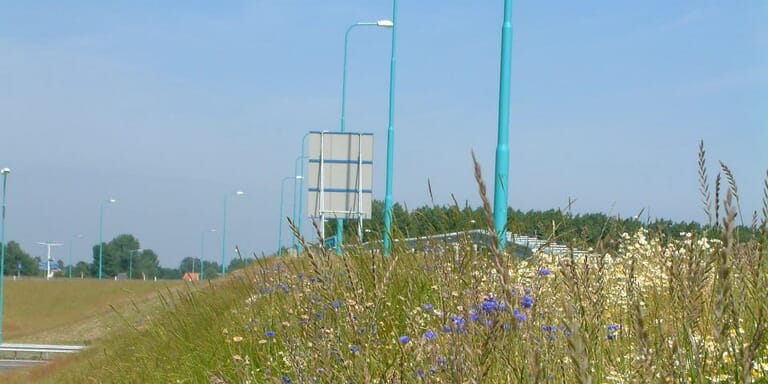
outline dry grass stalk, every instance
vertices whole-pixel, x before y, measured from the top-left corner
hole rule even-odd
[[[699,191],[701,196],[701,200],[710,225],[713,225],[712,204],[706,165],[706,152],[704,148],[704,144],[702,139],[699,146],[698,161]]]

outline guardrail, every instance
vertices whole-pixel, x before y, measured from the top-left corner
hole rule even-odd
[[[13,359],[28,358],[31,356],[38,356],[42,360],[49,360],[51,354],[68,353],[76,353],[85,349],[85,346],[57,345],[25,344],[11,344],[5,343],[0,345],[0,357],[4,357],[8,355],[12,355]]]

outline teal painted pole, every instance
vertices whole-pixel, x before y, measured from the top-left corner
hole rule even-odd
[[[98,279],[102,281],[103,259],[103,216],[104,204],[105,202],[112,203],[116,202],[115,198],[100,202],[99,226],[99,262]]]
[[[279,211],[278,234],[278,242],[277,255],[282,257],[282,238],[283,216],[283,200],[285,181],[292,179],[291,177],[286,177],[281,180],[280,199]]]
[[[300,220],[298,216],[301,210],[300,201],[297,207],[297,195],[300,197],[302,191],[301,188],[297,188],[297,182],[301,183],[304,177],[303,172],[299,174],[299,162],[302,162],[303,166],[304,156],[300,156],[295,159],[294,173],[296,176],[294,183],[293,190],[293,197],[292,218],[294,225],[297,225],[298,220]],[[297,252],[300,252],[300,246],[297,240],[297,236],[292,234],[292,244],[293,248],[297,249]]]
[[[294,180],[294,200],[295,202],[296,184],[296,180],[304,178],[300,175],[297,175],[293,177],[286,177],[281,181],[280,198],[280,206],[279,210],[280,212],[279,216],[278,237],[278,250],[277,252],[278,256],[282,256],[282,238],[283,216],[283,202],[285,181],[292,179]]]
[[[223,216],[222,235],[221,265],[221,271],[222,277],[225,276],[226,270],[225,262],[226,248],[226,242],[227,220],[227,204],[228,198],[233,195],[227,194],[224,198]],[[240,196],[245,193],[241,191],[234,192],[234,196]]]
[[[69,247],[68,262],[68,279],[71,279],[72,275],[72,263],[71,265],[72,257],[72,245],[73,241],[74,240],[70,239]]]
[[[392,20],[393,24],[391,42],[390,78],[389,95],[389,121],[387,133],[387,149],[386,172],[386,186],[384,206],[384,223],[385,229],[383,243],[383,252],[385,256],[389,256],[391,249],[391,228],[393,199],[392,195],[393,173],[394,137],[395,88],[396,58],[396,32],[398,27],[397,16],[397,0],[393,0],[393,16]]]
[[[350,25],[345,32],[342,81],[341,119],[340,124],[340,132],[345,132],[345,115],[346,93],[346,78],[347,70],[348,44],[350,31],[354,28],[360,26],[376,26],[386,28],[393,28],[393,22],[389,20],[380,20],[376,22],[360,22]],[[344,218],[337,219],[336,240],[336,246],[335,250],[337,255],[341,255],[343,240],[343,236]]]
[[[138,252],[144,251],[141,249],[137,249],[135,250],[129,250],[129,275],[128,279],[131,280],[132,280],[132,270],[133,272],[132,263],[132,259],[134,254],[138,254]]]
[[[206,233],[212,233],[217,231],[213,228],[206,231],[202,231],[201,234],[201,240],[200,261],[200,280],[204,280],[205,275],[204,272],[204,253],[205,237]]]
[[[506,232],[508,201],[509,146],[509,108],[510,100],[512,25],[512,0],[504,0],[504,19],[502,27],[500,75],[498,124],[498,133],[495,164],[494,215],[495,230],[499,240],[500,249],[504,251],[506,244]]]
[[[300,186],[299,201],[299,206],[298,210],[299,214],[298,221],[298,232],[299,236],[303,236],[302,228],[302,224],[304,220],[303,213],[303,207],[304,185],[305,172],[304,167],[305,162],[306,161],[302,160],[308,158],[305,154],[306,140],[310,134],[309,132],[304,135],[302,139],[301,150],[301,163],[300,176],[303,176],[299,181]],[[300,253],[303,251],[303,248],[299,242],[297,245],[297,252]]]
[[[0,220],[0,345],[3,345],[3,325],[4,291],[4,284],[5,272],[4,268],[5,260],[5,250],[6,246],[5,239],[5,228],[6,206],[6,189],[7,177],[10,172],[10,168],[3,168],[0,172],[3,176],[2,205],[2,216]]]

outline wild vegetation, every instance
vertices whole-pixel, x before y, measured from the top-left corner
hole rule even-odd
[[[305,245],[305,254],[297,258],[269,259],[230,277],[225,285],[164,296],[165,313],[138,327],[128,319],[120,336],[104,343],[82,363],[64,368],[50,382],[294,383],[385,383],[646,382],[752,382],[768,380],[768,347],[766,341],[768,302],[763,298],[768,284],[768,173],[765,182],[762,218],[755,216],[743,242],[737,232],[738,190],[728,166],[720,164],[727,186],[721,191],[721,176],[710,186],[703,145],[698,159],[702,202],[711,221],[699,231],[686,231],[671,237],[641,226],[630,231],[604,230],[597,240],[588,236],[578,246],[589,251],[586,255],[560,257],[539,253],[522,261],[493,242],[486,253],[479,253],[466,241],[456,249],[435,247],[428,253],[395,248],[390,258],[360,247],[350,247],[341,256]],[[493,229],[492,217],[480,171],[476,168],[486,226]],[[546,235],[556,241],[559,235],[557,222]]]

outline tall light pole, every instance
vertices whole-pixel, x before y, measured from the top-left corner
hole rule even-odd
[[[227,204],[229,197],[234,196],[243,196],[245,192],[237,190],[234,194],[229,194],[225,195],[224,200],[223,218],[222,233],[222,241],[221,264],[221,273],[223,277],[226,272],[225,260],[226,248],[226,242],[227,220]]]
[[[102,281],[103,259],[103,219],[104,203],[114,203],[117,201],[114,199],[103,200],[100,204],[99,225],[99,262],[98,279]]]
[[[353,28],[363,26],[372,26],[386,28],[393,28],[395,24],[390,20],[380,20],[375,22],[358,22],[349,26],[345,32],[343,64],[342,85],[341,115],[340,124],[340,132],[345,132],[345,116],[346,94],[346,80],[347,68],[348,46],[350,32]],[[343,239],[343,233],[344,219],[342,218],[337,219],[336,242],[336,253],[341,254]]]
[[[277,251],[278,256],[282,256],[282,238],[283,216],[283,199],[285,182],[292,179],[294,180],[294,197],[295,195],[295,181],[298,180],[303,179],[303,176],[299,175],[296,175],[292,177],[286,177],[282,179],[281,183],[280,196],[279,220],[278,233],[279,231],[278,238],[278,253]]]
[[[211,233],[216,232],[216,230],[212,228],[204,232],[203,230],[201,233],[201,237],[200,256],[200,262],[201,266],[200,271],[200,280],[204,280],[204,258],[205,238],[205,234],[207,233]]]
[[[512,32],[512,0],[504,0],[504,16],[502,28],[500,71],[497,147],[496,149],[494,191],[494,229],[499,240],[499,246],[502,251],[505,247],[508,203],[509,143],[509,119],[511,56]]]
[[[46,278],[47,280],[51,278],[51,270],[50,266],[51,258],[51,247],[58,246],[62,246],[63,244],[62,243],[52,242],[37,242],[37,244],[47,246],[47,259]]]
[[[303,162],[306,156],[301,155],[295,159],[294,173],[296,177],[294,181],[293,202],[292,218],[294,226],[302,218],[298,217],[301,213],[301,196],[303,192]],[[301,252],[300,245],[296,238],[299,236],[292,236],[292,247],[296,249],[297,253]],[[302,162],[302,173],[299,173],[299,162]],[[296,185],[298,183],[301,185],[298,189]],[[299,198],[299,201],[297,205],[297,194]],[[297,235],[301,235],[300,229]],[[298,228],[300,228],[299,224]]]
[[[305,154],[306,140],[309,136],[311,132],[306,132],[302,138],[301,145],[301,156],[300,154],[301,162],[300,173],[299,173],[302,177],[299,181],[299,210],[298,208],[299,215],[303,215],[303,206],[304,184],[305,173],[304,166],[305,162],[303,160],[308,157]],[[302,224],[304,220],[304,217],[298,217],[298,232],[299,236],[302,236]],[[303,249],[299,242],[297,245],[297,252],[301,253]]]
[[[70,239],[69,243],[68,264],[68,278],[71,279],[72,277],[72,248],[74,239],[79,239],[83,238],[83,234],[79,234]]]
[[[132,280],[132,270],[133,270],[132,266],[132,262],[133,254],[136,253],[143,252],[143,249],[139,248],[140,249],[129,250],[129,272],[128,279],[131,280]]]
[[[4,283],[4,274],[5,252],[6,245],[5,242],[5,228],[6,206],[6,187],[7,177],[11,170],[8,168],[2,168],[0,171],[3,177],[2,204],[2,215],[0,221],[0,345],[3,345],[3,317],[4,295],[3,287]]]
[[[389,92],[389,119],[387,135],[386,185],[385,190],[384,213],[384,224],[385,228],[383,242],[383,252],[386,257],[390,254],[391,244],[391,219],[393,201],[392,194],[393,172],[394,134],[395,89],[395,84],[396,62],[395,54],[396,50],[396,33],[398,25],[397,18],[397,0],[393,0],[393,15],[392,19],[393,25],[391,39],[390,81]]]

